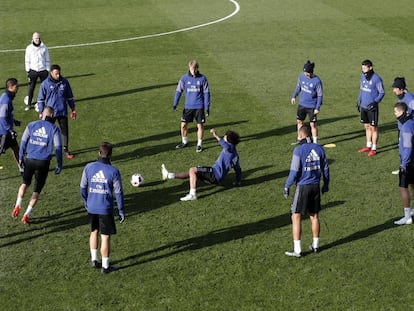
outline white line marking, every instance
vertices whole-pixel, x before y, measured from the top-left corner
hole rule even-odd
[[[236,9],[230,14],[224,17],[210,22],[181,29],[160,33],[128,38],[113,40],[97,42],[85,43],[66,45],[47,47],[50,49],[56,49],[71,48],[89,46],[108,44],[138,40],[163,36],[192,30],[212,25],[218,23],[222,22],[236,15],[240,10],[240,5],[234,0],[228,0],[233,3]],[[7,50],[0,50],[0,53],[4,53],[19,52],[25,51],[25,49],[9,49]]]

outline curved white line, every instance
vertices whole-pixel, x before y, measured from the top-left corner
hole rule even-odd
[[[69,48],[89,46],[108,44],[123,42],[138,40],[150,38],[163,36],[177,33],[184,32],[211,25],[222,22],[232,17],[237,14],[240,10],[240,5],[234,0],[228,0],[233,3],[236,9],[230,14],[222,18],[213,21],[198,25],[176,30],[166,32],[162,33],[152,34],[136,37],[128,38],[98,42],[84,43],[70,45],[66,45],[47,47],[50,49],[56,49]],[[25,51],[25,49],[11,49],[7,50],[0,50],[0,53],[19,52]]]

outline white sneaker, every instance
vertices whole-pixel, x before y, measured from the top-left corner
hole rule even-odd
[[[399,220],[394,222],[394,224],[399,225],[408,225],[412,224],[412,217],[404,217]]]
[[[397,175],[399,174],[399,170],[395,170],[391,172],[391,174],[396,175]]]
[[[301,256],[301,254],[299,253],[294,252],[296,251],[287,251],[286,253],[285,251],[285,255],[292,257],[295,257],[300,258]]]
[[[193,195],[189,193],[189,195],[188,193],[185,197],[181,197],[180,200],[183,201],[190,201],[195,200],[197,199],[196,195]]]
[[[164,164],[161,165],[162,178],[163,180],[167,180],[168,179],[168,175],[169,173]]]

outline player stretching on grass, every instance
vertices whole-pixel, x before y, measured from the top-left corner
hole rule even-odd
[[[35,176],[35,183],[32,195],[30,199],[29,204],[21,222],[25,224],[30,224],[30,215],[38,200],[41,192],[46,182],[48,174],[53,151],[53,144],[55,148],[57,162],[57,166],[55,170],[55,174],[59,174],[62,169],[62,158],[61,135],[59,128],[53,124],[53,109],[50,107],[46,107],[43,112],[43,119],[29,123],[26,128],[22,136],[19,155],[19,163],[23,163],[25,155],[26,157],[23,175],[23,181],[19,188],[15,207],[12,213],[12,218],[17,218],[20,212],[23,199],[27,189],[31,184],[33,176]]]
[[[236,175],[236,180],[235,185],[240,185],[242,175],[242,171],[239,162],[239,157],[235,146],[240,142],[239,134],[230,130],[227,131],[223,138],[219,137],[215,129],[211,129],[210,132],[217,140],[223,149],[215,163],[212,167],[204,166],[191,167],[188,172],[178,173],[170,173],[163,163],[161,167],[162,175],[163,180],[172,179],[190,179],[190,192],[185,196],[180,198],[181,201],[188,201],[197,199],[196,192],[197,180],[199,179],[210,184],[219,184],[224,179],[231,168],[235,169]]]
[[[400,192],[404,209],[404,217],[399,220],[394,222],[397,225],[401,225],[412,224],[412,219],[410,203],[411,203],[410,192],[409,194],[408,185],[414,192],[414,150],[413,146],[414,140],[414,121],[412,115],[408,113],[408,108],[406,104],[402,102],[399,102],[394,105],[394,114],[398,121],[399,133],[399,152],[400,158],[399,181]]]
[[[360,80],[360,91],[357,104],[357,109],[360,114],[360,121],[364,124],[366,135],[366,146],[358,150],[359,153],[368,152],[368,156],[371,157],[376,155],[378,138],[378,127],[379,109],[378,105],[385,95],[383,82],[380,76],[374,72],[372,62],[369,60],[364,60],[361,65],[362,72]]]
[[[320,199],[320,180],[323,176],[324,183],[322,189],[322,193],[329,192],[329,171],[328,162],[323,148],[319,145],[311,142],[311,130],[306,124],[300,128],[299,133],[300,145],[294,149],[289,175],[284,188],[284,196],[286,200],[289,195],[289,190],[290,186],[296,183],[296,188],[292,205],[291,207],[292,231],[294,246],[294,251],[285,252],[286,256],[301,257],[301,219],[303,214],[308,213],[310,217],[312,228],[313,241],[309,248],[314,252],[318,252],[319,248],[319,244],[320,226],[318,214],[321,208]]]

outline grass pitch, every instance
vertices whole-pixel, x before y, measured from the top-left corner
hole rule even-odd
[[[411,275],[413,243],[411,226],[395,227],[393,223],[402,213],[397,177],[390,173],[399,165],[396,126],[392,110],[395,99],[390,87],[395,76],[405,76],[409,88],[414,82],[412,62],[414,11],[408,0],[397,3],[379,1],[364,9],[359,1],[239,1],[241,11],[232,18],[210,26],[164,36],[109,44],[50,49],[52,63],[58,63],[71,84],[77,101],[78,120],[70,123],[70,145],[77,158],[64,161],[64,170],[60,176],[51,175],[32,216],[33,225],[25,226],[10,217],[20,180],[9,151],[0,157],[0,199],[0,298],[2,310],[365,310],[406,310],[414,302]],[[36,1],[36,7],[28,9],[28,2],[3,3],[0,50],[23,49],[29,44],[32,32],[39,31],[48,47],[124,39],[171,31],[210,22],[231,14],[236,9],[232,2],[223,0],[199,1],[88,1],[67,1],[52,6],[49,1]],[[289,207],[291,201],[283,198],[282,191],[288,172],[293,148],[290,144],[296,137],[295,118],[296,108],[289,104],[298,74],[308,58],[316,63],[315,72],[324,83],[324,101],[319,119],[320,143],[337,145],[326,150],[330,162],[332,181],[329,193],[324,196],[321,217],[321,253],[307,254],[299,260],[285,256],[284,252],[292,248]],[[182,171],[193,165],[214,163],[220,149],[214,139],[206,133],[203,153],[195,153],[195,125],[191,126],[190,148],[178,151],[173,148],[180,141],[179,114],[171,112],[176,83],[186,69],[187,62],[195,57],[200,63],[200,71],[208,77],[212,94],[211,116],[207,119],[206,130],[216,127],[221,135],[229,127],[239,132],[243,140],[238,146],[244,177],[242,188],[231,187],[232,173],[221,187],[201,186],[198,191],[199,201],[180,202],[179,198],[189,190],[187,181],[161,181],[160,166],[162,162],[172,171]],[[89,267],[89,226],[79,193],[79,183],[83,166],[97,157],[97,147],[103,139],[115,144],[113,164],[121,170],[125,187],[126,219],[112,239],[111,262],[122,269],[118,272],[103,276]],[[359,85],[360,61],[370,58],[384,81],[386,93],[380,109],[380,135],[378,155],[372,159],[356,152],[366,141],[355,108]],[[24,112],[23,99],[27,91],[23,51],[0,53],[0,82],[13,75],[23,84],[15,100],[15,115],[24,125],[37,118],[34,112]],[[133,188],[127,181],[137,171],[145,177],[145,187]],[[303,250],[311,241],[309,220],[303,222]],[[20,136],[23,128],[16,128]]]

